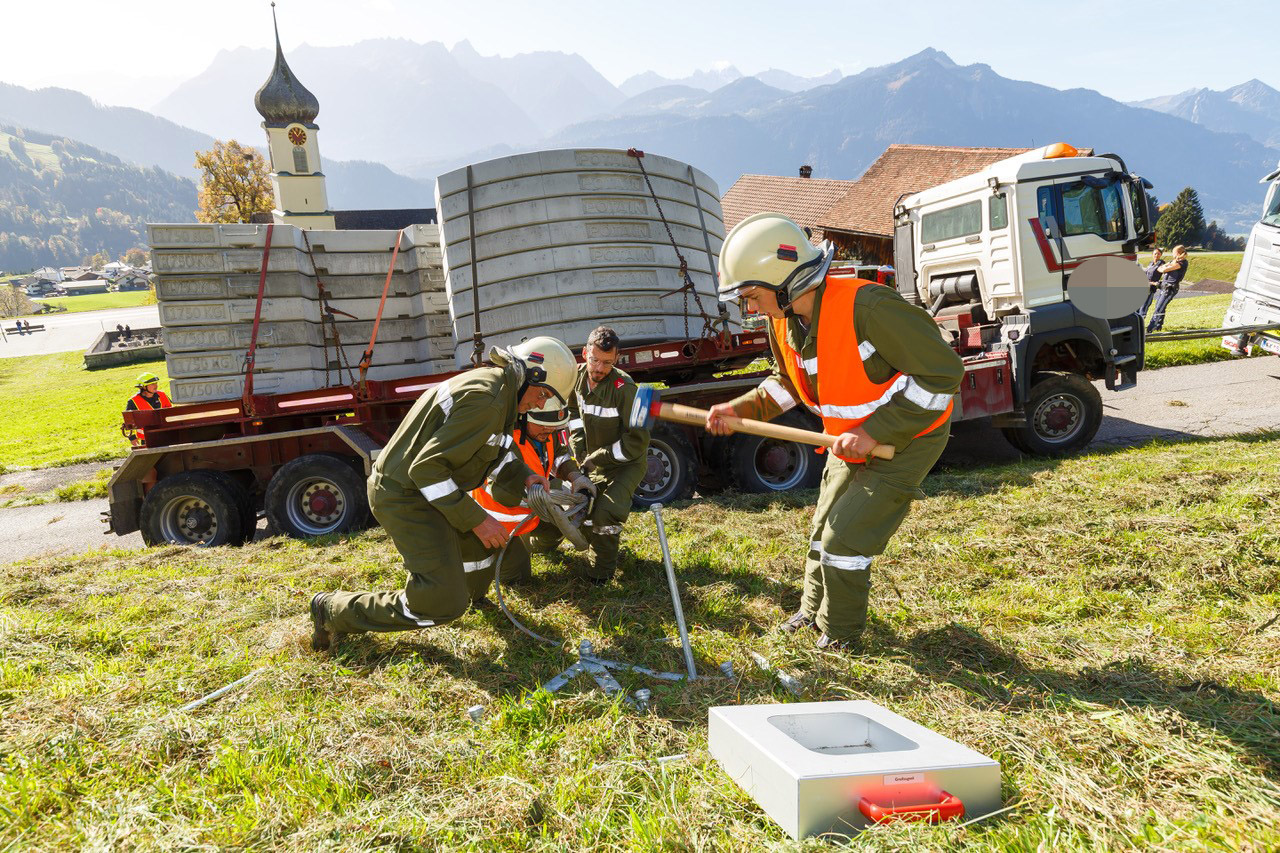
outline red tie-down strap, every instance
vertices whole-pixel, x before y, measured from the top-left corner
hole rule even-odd
[[[379,331],[380,323],[384,310],[389,288],[395,269],[405,229],[401,229],[398,233],[383,291],[368,345],[361,358],[359,365],[358,394],[363,397],[365,392],[366,380],[366,375],[371,364],[372,357]]]

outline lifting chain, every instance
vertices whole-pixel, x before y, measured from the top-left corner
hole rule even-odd
[[[662,208],[643,162],[644,152],[634,148],[628,148],[627,155],[635,159],[663,225],[672,248],[679,262],[679,273],[683,282],[679,290],[661,294],[666,296],[680,291],[682,295],[682,310],[686,342],[692,342],[689,325],[689,297],[691,292],[703,323],[701,338],[712,338],[716,336],[713,318],[707,313],[697,290],[688,272],[688,262],[676,243],[669,223]],[[695,195],[700,191],[695,184],[693,190]]]

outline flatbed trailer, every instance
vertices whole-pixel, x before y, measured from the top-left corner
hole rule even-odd
[[[140,530],[147,544],[239,544],[252,538],[263,513],[275,531],[298,537],[350,532],[371,524],[364,483],[380,451],[419,395],[457,373],[450,372],[283,394],[256,394],[240,399],[124,413],[124,429],[142,431],[145,438],[116,470],[109,484],[108,530],[122,536]],[[639,506],[690,496],[701,478],[746,491],[776,491],[817,486],[824,459],[807,446],[755,436],[714,437],[694,428],[660,423],[652,433],[648,473],[635,498]],[[760,382],[768,370],[750,368],[769,353],[764,330],[624,348],[618,364],[639,382],[665,385],[664,398],[702,407],[729,400]],[[955,344],[967,367],[955,419],[969,419],[1011,412],[1014,408],[1010,353],[991,349],[977,334],[959,335]],[[809,412],[795,409],[783,416],[783,423],[820,430],[821,425]]]

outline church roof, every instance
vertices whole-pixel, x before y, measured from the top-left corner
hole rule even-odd
[[[318,99],[298,81],[286,62],[280,42],[275,16],[274,3],[272,3],[273,23],[275,29],[276,55],[271,75],[255,95],[255,107],[268,124],[281,125],[295,123],[312,124],[319,112]]]

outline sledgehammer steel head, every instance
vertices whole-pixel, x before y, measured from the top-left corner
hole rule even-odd
[[[628,426],[635,428],[651,428],[657,419],[661,398],[661,390],[649,387],[640,387],[637,391],[628,420]]]

